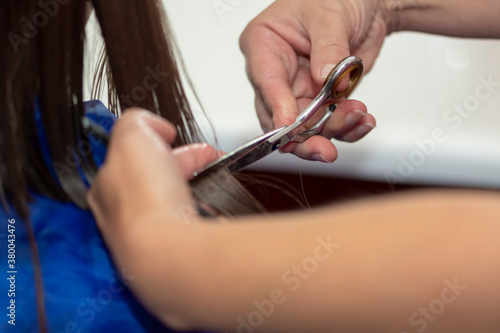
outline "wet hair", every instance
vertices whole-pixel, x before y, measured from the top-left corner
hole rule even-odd
[[[35,265],[41,331],[45,331],[41,277],[35,239],[29,220],[28,204],[31,191],[60,201],[73,202],[82,208],[87,208],[86,193],[97,172],[97,166],[90,153],[77,156],[81,162],[77,167],[69,168],[66,159],[69,151],[78,152],[78,145],[85,137],[81,121],[84,111],[83,103],[84,49],[87,0],[2,0],[0,4],[0,35],[6,36],[0,44],[0,197],[5,211],[10,203],[27,224]],[[92,0],[105,44],[104,63],[108,77],[112,108],[125,112],[130,107],[144,108],[165,118],[176,126],[179,134],[173,146],[204,141],[189,105],[181,80],[178,54],[160,0]],[[193,191],[198,200],[218,213],[228,215],[262,212],[264,208],[223,168],[207,179],[212,190],[207,194],[207,184],[194,183]],[[161,73],[161,83],[148,87],[140,99],[127,98],[135,88],[144,85],[144,78],[152,72]],[[46,134],[51,163],[46,163],[41,151],[35,111],[37,107]],[[56,167],[54,178],[53,166],[64,166],[63,172]]]

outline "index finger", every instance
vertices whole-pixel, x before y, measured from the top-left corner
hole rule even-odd
[[[298,66],[295,52],[291,46],[283,39],[271,31],[264,27],[256,27],[249,32],[244,33],[240,41],[241,48],[247,60],[247,73],[255,91],[257,99],[261,99],[262,103],[256,103],[257,111],[262,123],[266,123],[266,121],[272,121],[274,128],[276,128],[293,123],[299,111],[297,106],[296,99],[292,90],[292,82]],[[268,115],[272,111],[272,116]]]
[[[156,141],[160,141],[171,145],[174,141],[177,135],[177,132],[175,126],[166,120],[146,110],[138,108],[131,108],[124,110],[123,115],[112,131],[114,135],[115,137],[117,132],[121,132],[126,133],[138,127]]]

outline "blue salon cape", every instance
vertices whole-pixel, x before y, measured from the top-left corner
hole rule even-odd
[[[71,203],[64,203],[34,194],[34,201],[30,205],[30,215],[37,241],[42,269],[47,322],[49,333],[118,332],[173,332],[163,326],[142,307],[127,288],[127,282],[134,277],[127,272],[122,271],[114,266],[91,213],[81,209]],[[0,332],[38,332],[37,307],[32,257],[25,226],[19,217],[11,210],[7,213],[0,206]],[[109,131],[116,118],[98,100],[85,103],[86,115],[104,127]],[[8,273],[12,267],[8,268],[8,237],[11,233],[15,235],[15,274]],[[102,164],[105,154],[105,146],[96,140],[90,140],[93,154],[98,164]],[[42,148],[46,160],[48,156],[47,142],[39,120],[37,118]],[[15,327],[12,323],[11,299],[15,300]],[[8,232],[8,221],[14,221],[15,231]],[[15,283],[11,285],[12,279],[14,275]]]

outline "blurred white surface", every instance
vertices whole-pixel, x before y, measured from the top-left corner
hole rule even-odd
[[[390,183],[416,183],[500,188],[500,41],[457,39],[413,33],[398,33],[389,37],[374,68],[364,79],[352,97],[364,102],[377,119],[378,127],[362,141],[353,144],[337,143],[340,158],[332,165],[303,161],[291,155],[272,154],[257,164],[260,169],[340,176],[383,181]],[[216,133],[220,146],[225,150],[230,150],[262,132],[255,114],[253,103],[253,91],[246,77],[244,59],[238,47],[239,35],[249,21],[273,1],[267,0],[163,0],[189,75]]]

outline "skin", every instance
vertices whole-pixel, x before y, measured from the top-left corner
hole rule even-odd
[[[500,193],[484,191],[422,191],[404,195],[379,197],[326,207],[315,212],[243,217],[229,223],[221,218],[208,222],[192,212],[194,208],[186,181],[193,172],[217,157],[218,153],[210,146],[198,145],[170,149],[176,133],[172,125],[144,111],[131,110],[115,125],[105,162],[88,195],[88,200],[103,236],[120,271],[126,271],[130,288],[149,310],[166,324],[181,329],[205,328],[220,331],[246,331],[238,327],[240,319],[248,323],[253,319],[252,331],[273,332],[500,332],[500,241]],[[437,33],[460,32],[465,24],[468,34],[479,37],[491,33],[500,38],[499,28],[490,31],[497,19],[491,12],[498,7],[497,0],[476,2],[443,0],[403,4],[399,10],[379,1],[277,1],[270,7],[279,22],[295,25],[299,21],[339,22],[334,34],[312,43],[311,53],[315,44],[348,45],[375,23],[361,14],[371,12],[387,17],[385,31],[405,29],[421,30],[433,28]],[[247,56],[250,76],[258,71],[257,64],[275,61],[277,77],[287,66],[280,68],[271,48],[266,52]],[[356,52],[365,53],[365,63],[370,64],[370,54],[375,58],[379,48],[378,33],[373,33]],[[271,99],[286,91],[285,82],[279,87],[261,85],[261,93]],[[259,44],[262,29],[258,24],[242,35],[262,47],[273,47]],[[314,62],[326,45],[310,56],[312,72],[315,76],[323,64]],[[284,110],[297,110],[293,103],[285,101],[269,105],[284,105],[278,117],[286,118]],[[281,9],[302,14],[280,16],[276,6]],[[340,58],[349,50],[332,46],[329,51],[337,50]],[[313,151],[330,147],[316,140],[321,147],[310,147]],[[313,27],[304,24],[307,35],[313,35]],[[325,15],[325,8],[331,8],[329,15]]]
[[[428,309],[433,301],[453,297],[447,286],[456,282],[461,289],[453,301],[446,305],[445,311],[427,321],[426,332],[468,332],[495,332],[499,330],[498,311],[500,307],[500,244],[497,239],[500,232],[500,193],[478,191],[423,191],[401,196],[380,197],[325,208],[315,212],[239,218],[229,225],[223,218],[207,222],[185,208],[194,206],[184,179],[219,154],[208,145],[196,145],[172,150],[169,146],[176,134],[172,125],[143,111],[128,111],[115,127],[106,160],[88,196],[89,203],[119,271],[126,272],[128,285],[146,307],[166,324],[179,329],[205,328],[220,331],[238,331],[238,317],[246,320],[256,309],[255,302],[269,302],[274,289],[282,292],[271,314],[256,330],[264,332],[329,332],[333,329],[344,332],[414,331],[420,327],[409,324],[412,314]],[[322,243],[334,243],[329,251],[317,247]],[[313,260],[313,269],[305,269],[307,260]]]
[[[316,95],[330,69],[341,60],[350,55],[356,55],[363,59],[366,73],[371,69],[387,35],[395,31],[410,30],[457,36],[498,38],[500,27],[496,19],[500,9],[500,2],[493,0],[474,1],[464,0],[353,0],[345,1],[323,0],[277,0],[247,26],[240,39],[240,46],[246,58],[248,76],[255,89],[255,105],[261,124],[265,131],[291,124],[299,113]],[[288,146],[285,151],[294,153],[302,158],[314,160],[313,156],[324,156],[326,160],[333,161],[338,155],[331,138],[352,142],[360,139],[375,126],[375,118],[368,113],[365,105],[358,101],[351,101],[347,104],[341,104],[325,127],[324,137],[316,136],[302,144]],[[338,130],[346,114],[358,115],[355,125]]]

